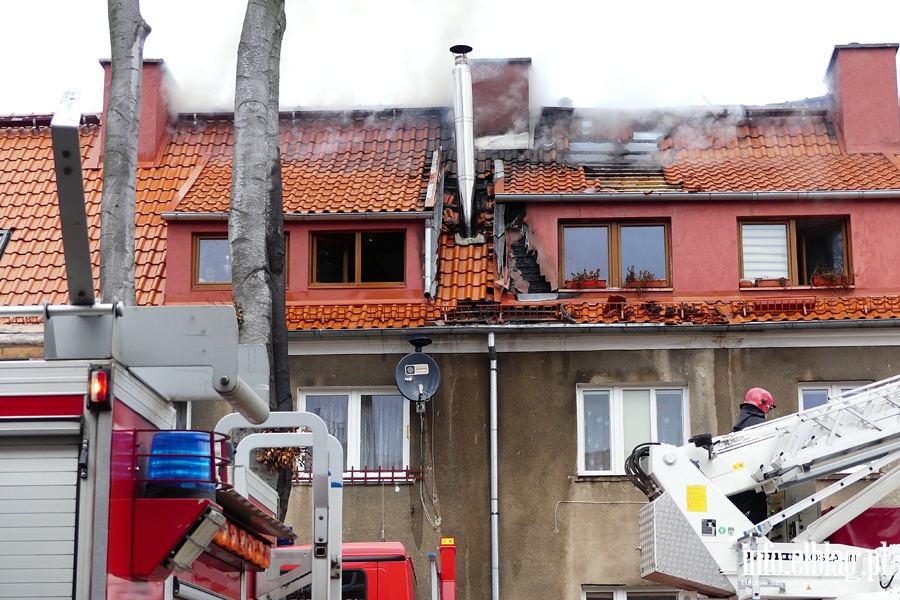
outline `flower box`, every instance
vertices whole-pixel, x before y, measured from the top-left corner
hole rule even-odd
[[[851,275],[838,274],[836,275],[813,275],[810,284],[812,287],[816,287],[834,289],[847,289],[853,285],[853,280]]]
[[[589,289],[606,288],[608,282],[604,279],[597,279],[595,280],[584,280],[582,281],[566,280],[565,284],[566,288],[573,289]]]
[[[668,286],[668,282],[665,280],[651,280],[647,281],[632,281],[626,282],[625,288],[662,288]]]
[[[758,278],[754,280],[754,287],[787,287],[790,281],[785,278]]]

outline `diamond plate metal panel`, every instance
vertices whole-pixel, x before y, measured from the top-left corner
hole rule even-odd
[[[668,492],[641,508],[639,523],[640,557],[641,577],[654,582],[700,592],[712,596],[729,596],[736,593],[729,580],[721,574],[718,566],[673,500]]]

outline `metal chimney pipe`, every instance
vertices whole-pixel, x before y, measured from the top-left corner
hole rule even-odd
[[[449,49],[456,59],[453,71],[454,97],[454,118],[460,210],[462,219],[463,237],[470,239],[473,235],[473,214],[475,175],[473,103],[472,96],[472,75],[466,56],[473,49],[466,45],[454,45]]]

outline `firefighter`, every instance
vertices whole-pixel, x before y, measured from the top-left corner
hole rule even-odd
[[[750,426],[765,422],[767,413],[776,406],[774,399],[768,391],[762,388],[754,387],[747,391],[743,400],[740,405],[740,412],[731,432],[740,431]],[[756,524],[767,518],[767,502],[765,493],[752,490],[748,490],[729,497],[741,512],[747,516],[752,523]]]
[[[740,405],[740,412],[737,420],[731,431],[734,432],[740,431],[747,427],[761,423],[765,421],[766,415],[771,409],[776,408],[775,402],[771,394],[766,389],[755,387],[747,391],[743,401]]]

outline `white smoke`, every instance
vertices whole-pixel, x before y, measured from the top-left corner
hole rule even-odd
[[[452,94],[450,45],[464,43],[474,47],[470,59],[531,57],[533,104],[554,106],[565,96],[581,107],[657,107],[712,104],[761,104],[819,96],[825,92],[822,81],[834,44],[899,42],[895,24],[900,20],[900,3],[886,0],[866,10],[845,12],[837,21],[829,11],[809,11],[804,4],[759,0],[748,13],[747,5],[708,0],[685,3],[657,0],[634,3],[599,2],[595,0],[524,0],[512,4],[503,0],[286,0],[287,28],[282,50],[282,105],[283,109],[450,105]],[[0,114],[52,113],[64,89],[81,88],[88,113],[101,110],[103,71],[98,60],[110,56],[105,0],[31,0],[4,3],[5,33],[0,38]],[[178,111],[232,110],[236,51],[247,0],[142,0],[141,12],[153,29],[145,45],[145,57],[165,60],[177,85],[173,95]],[[803,23],[789,35],[765,42],[755,16],[776,13],[782,23]]]

